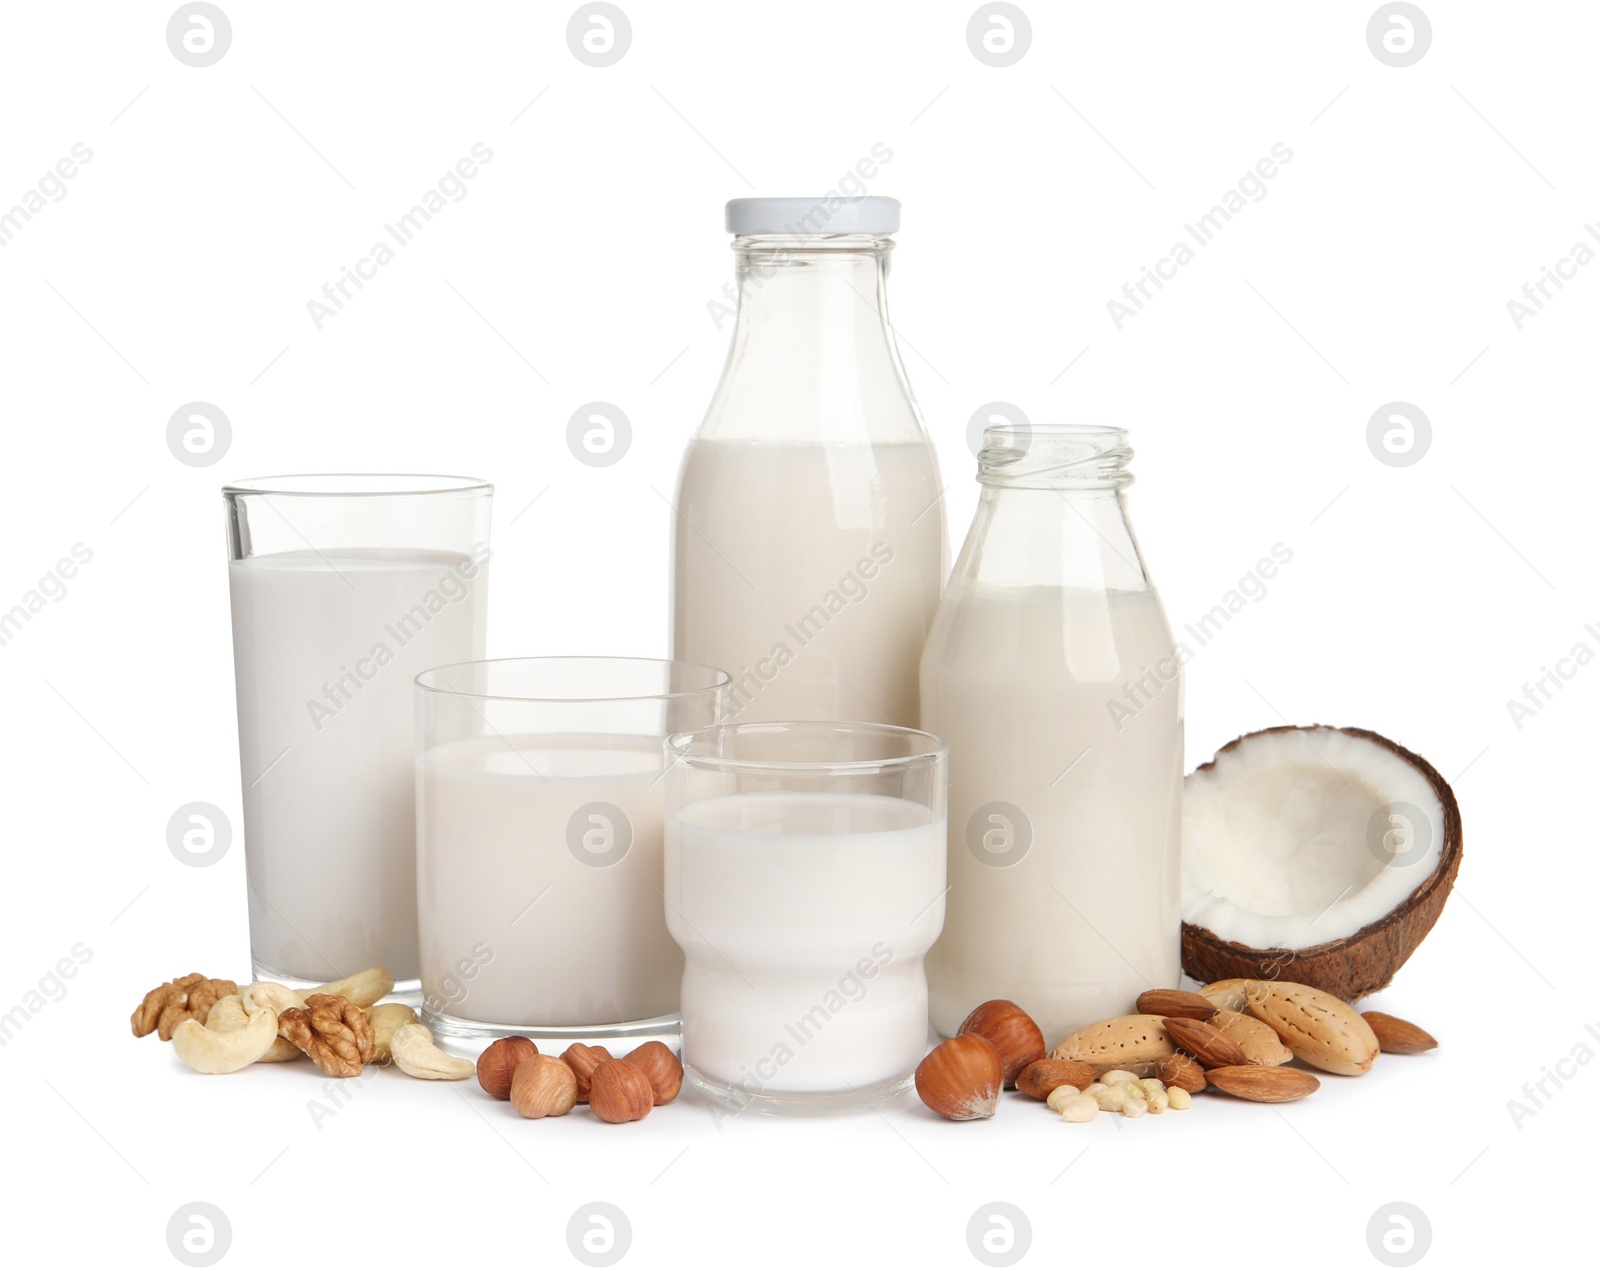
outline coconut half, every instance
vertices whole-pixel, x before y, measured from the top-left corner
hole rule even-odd
[[[1441,775],[1421,757],[1366,729],[1279,727],[1239,737],[1185,781],[1183,827],[1182,947],[1184,971],[1202,983],[1231,978],[1276,979],[1308,984],[1350,1001],[1384,987],[1434,925],[1454,882],[1462,853],[1461,821],[1455,797]]]

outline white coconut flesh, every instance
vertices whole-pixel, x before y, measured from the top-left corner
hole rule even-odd
[[[1257,949],[1303,949],[1346,938],[1397,909],[1438,867],[1445,840],[1444,811],[1426,776],[1399,755],[1369,740],[1330,728],[1252,734],[1218,755],[1211,766],[1188,776],[1184,791],[1182,916],[1184,921],[1207,929],[1218,937]]]

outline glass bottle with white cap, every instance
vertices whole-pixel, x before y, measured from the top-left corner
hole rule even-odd
[[[683,460],[675,504],[672,656],[723,668],[733,677],[729,716],[743,720],[806,719],[862,720],[914,727],[918,717],[918,659],[937,605],[949,557],[937,459],[912,396],[885,312],[885,280],[900,208],[892,197],[736,199],[727,204],[727,228],[734,236],[738,305],[729,355],[720,384]]]

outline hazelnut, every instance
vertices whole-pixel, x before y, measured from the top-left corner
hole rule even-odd
[[[979,1034],[990,1042],[1000,1054],[1004,1068],[1004,1083],[1006,1087],[1014,1086],[1019,1073],[1031,1063],[1045,1056],[1046,1050],[1042,1030],[1020,1006],[1009,1000],[998,999],[986,1002],[975,1008],[957,1030],[959,1034]]]
[[[648,1078],[642,1070],[628,1061],[608,1058],[601,1061],[592,1071],[589,1100],[592,1111],[604,1122],[618,1123],[643,1119],[654,1105],[654,1093]]]
[[[529,1039],[517,1035],[494,1040],[477,1059],[476,1072],[481,1088],[493,1098],[503,1100],[510,1098],[513,1076],[518,1067],[526,1060],[539,1055],[537,1045]]]
[[[591,1074],[600,1062],[613,1059],[607,1048],[591,1046],[581,1043],[573,1043],[560,1057],[574,1072],[577,1083],[577,1102],[589,1103]]]
[[[564,1115],[576,1105],[576,1078],[569,1066],[554,1056],[535,1055],[519,1064],[512,1079],[509,1096],[513,1106],[520,1116],[531,1119]]]
[[[917,1093],[927,1107],[947,1119],[964,1120],[991,1117],[995,1112],[1004,1076],[1004,1068],[999,1052],[986,1038],[977,1033],[964,1033],[945,1041],[931,1051],[917,1068],[914,1077]]]
[[[680,1091],[683,1079],[683,1069],[678,1059],[666,1045],[659,1041],[648,1041],[624,1057],[626,1061],[638,1067],[648,1079],[654,1094],[654,1103],[658,1106],[672,1101]]]
[[[1046,1100],[1053,1091],[1062,1086],[1071,1086],[1082,1091],[1097,1080],[1095,1066],[1080,1061],[1045,1058],[1030,1063],[1018,1074],[1015,1085],[1021,1093],[1037,1099]]]

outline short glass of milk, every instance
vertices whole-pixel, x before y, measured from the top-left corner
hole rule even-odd
[[[720,720],[729,676],[716,668],[681,662],[612,657],[537,657],[473,662],[430,669],[416,678],[417,892],[424,1022],[454,1049],[470,1052],[498,1036],[521,1035],[538,1040],[634,1045],[650,1039],[677,1045],[683,958],[664,920],[662,847],[664,739],[670,733]]]
[[[725,1106],[781,1114],[861,1112],[906,1088],[928,1044],[928,991],[922,961],[944,925],[947,751],[932,734],[887,725],[823,721],[730,723],[677,734],[667,740],[665,863],[666,925],[684,954],[681,1001],[685,1074],[694,1085]]]
[[[379,965],[389,968],[402,995],[418,987],[412,681],[423,669],[484,656],[492,485],[474,478],[421,475],[324,474],[271,477],[238,482],[224,488],[253,976],[304,988]]]

